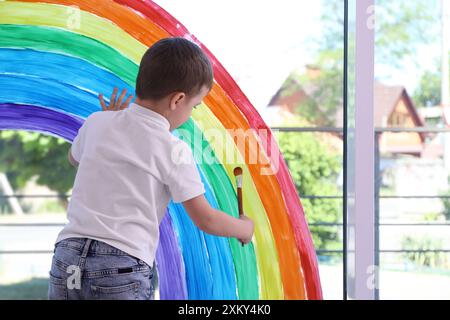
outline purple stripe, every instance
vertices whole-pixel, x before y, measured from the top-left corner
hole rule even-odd
[[[19,130],[36,131],[60,137],[71,142],[76,135],[84,120],[76,116],[64,113],[38,106],[20,104],[4,103],[0,103],[0,130]]]
[[[160,297],[161,300],[184,300],[188,298],[186,284],[184,263],[181,254],[179,245],[174,230],[168,209],[160,225],[160,242],[157,250],[156,257],[158,269]]]

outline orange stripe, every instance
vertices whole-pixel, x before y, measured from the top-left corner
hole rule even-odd
[[[20,2],[28,2],[47,3],[52,4],[78,7],[80,9],[94,14],[100,17],[111,21],[134,38],[144,44],[150,46],[155,42],[163,38],[170,37],[169,33],[161,28],[153,22],[139,15],[132,10],[122,5],[110,0],[97,1],[87,0],[20,0]]]

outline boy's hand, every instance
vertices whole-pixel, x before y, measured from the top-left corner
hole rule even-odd
[[[105,102],[101,93],[98,96],[100,103],[102,107],[103,111],[113,111],[122,110],[128,107],[129,104],[133,97],[133,95],[130,95],[124,102],[123,100],[128,90],[124,89],[123,89],[121,94],[117,100],[116,99],[118,89],[116,86],[110,98],[110,105],[106,106]]]
[[[245,233],[246,235],[244,238],[238,239],[242,244],[247,244],[250,242],[251,242],[254,232],[254,224],[252,220],[246,216],[244,215],[240,216],[240,221],[244,222]]]

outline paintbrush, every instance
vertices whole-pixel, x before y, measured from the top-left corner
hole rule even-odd
[[[241,167],[236,167],[233,172],[235,176],[236,182],[237,192],[238,208],[239,212],[239,216],[242,217],[244,215],[242,202],[242,183],[243,171]],[[243,246],[244,246],[243,242],[242,245]]]

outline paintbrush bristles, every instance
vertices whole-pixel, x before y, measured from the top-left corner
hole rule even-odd
[[[242,175],[243,171],[241,167],[237,167],[235,168],[234,169],[234,174],[235,176]]]

